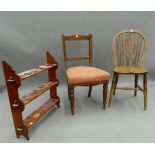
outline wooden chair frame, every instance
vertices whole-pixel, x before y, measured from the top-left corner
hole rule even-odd
[[[82,35],[76,34],[78,35],[73,35],[65,36],[63,33],[62,35],[62,39],[63,51],[64,57],[65,69],[67,70],[69,68],[67,62],[70,61],[74,61],[87,60],[89,62],[89,66],[92,66],[92,59],[93,55],[92,44],[92,34],[86,35]],[[93,86],[101,84],[103,84],[103,107],[105,110],[106,106],[107,91],[108,87],[108,80],[103,82],[104,81],[100,82],[91,84],[87,84],[87,83],[83,85],[69,85],[68,80],[67,78],[68,92],[68,96],[70,100],[71,109],[71,113],[73,116],[74,112],[74,90],[75,86],[89,86],[88,97],[91,97],[92,87]],[[79,56],[71,57],[67,55],[67,51],[66,42],[68,42],[69,41],[88,41],[88,47],[89,51],[87,56]]]
[[[113,41],[112,46],[114,54],[114,62],[115,68],[113,71],[113,77],[109,100],[108,107],[111,107],[112,101],[112,96],[115,95],[116,89],[127,90],[134,90],[134,94],[136,97],[137,93],[137,90],[139,90],[143,92],[144,94],[144,110],[147,110],[147,72],[143,67],[146,54],[147,50],[147,39],[145,35],[141,32],[136,30],[130,29],[131,30],[126,30],[122,31],[115,35],[115,36],[113,39]],[[121,74],[133,74],[135,77],[135,83],[134,81],[135,88],[121,87],[117,87],[117,85],[120,73]],[[138,84],[138,75],[142,75],[143,77],[143,88],[141,88]],[[126,42],[124,42],[124,36],[127,32],[128,33],[128,37],[126,40]],[[123,73],[121,70],[122,68],[126,67],[126,72]],[[131,36],[132,34],[136,35],[137,38],[132,39]],[[115,70],[118,67],[120,67],[120,72]],[[141,46],[143,41],[143,49]],[[124,59],[126,59],[126,63],[125,64]],[[132,50],[135,53],[131,53]],[[130,46],[134,46],[133,48]],[[131,43],[135,42],[134,43],[134,44]],[[120,45],[117,44],[121,43],[120,44]],[[134,71],[131,70],[135,69],[134,70]],[[125,52],[126,49],[126,54]],[[140,70],[142,69],[143,71]],[[119,50],[119,54],[118,52]],[[132,64],[131,62],[132,60]]]

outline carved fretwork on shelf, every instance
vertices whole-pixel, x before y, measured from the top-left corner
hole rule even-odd
[[[59,106],[60,107],[59,103],[60,101],[59,97],[57,95],[57,89],[56,89],[59,83],[59,82],[56,78],[56,69],[58,68],[58,64],[55,60],[50,54],[51,53],[47,52],[47,63],[31,70],[30,70],[17,74],[16,73],[9,64],[4,61],[2,61],[5,78],[10,104],[14,124],[17,137],[21,135],[25,136],[29,141],[28,130],[46,113],[55,105]],[[49,80],[47,83],[43,84],[31,92],[24,96],[20,98],[19,95],[18,90],[21,85],[21,81],[25,79],[33,76],[43,71],[48,69],[48,76]],[[50,90],[50,99],[46,102],[40,107],[31,114],[24,119],[23,118],[22,113],[24,110],[26,105],[39,96],[48,90]]]

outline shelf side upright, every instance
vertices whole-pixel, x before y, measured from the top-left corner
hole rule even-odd
[[[56,77],[56,71],[58,67],[58,62],[54,59],[56,58],[52,57],[52,56],[47,50],[46,54],[47,58],[47,63],[50,64],[56,64],[56,66],[52,68],[49,68],[48,71],[48,75],[49,81],[57,81],[58,83],[56,86],[50,88],[50,98],[53,99],[57,99],[58,100],[57,104],[58,108],[60,108],[60,104],[58,103],[60,103],[60,99],[57,95],[57,86],[59,85],[59,82],[57,78]]]
[[[2,61],[3,68],[4,72],[5,80],[7,88],[8,95],[10,103],[10,106],[12,114],[15,130],[17,138],[21,135],[25,136],[28,140],[29,139],[28,135],[28,131],[26,127],[23,125],[23,121],[22,112],[23,112],[25,107],[23,103],[20,101],[19,96],[18,89],[21,85],[20,77],[19,77],[9,64],[4,61]]]

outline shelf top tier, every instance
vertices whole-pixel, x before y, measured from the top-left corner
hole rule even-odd
[[[30,69],[32,70],[25,71],[21,73],[18,74],[18,75],[20,78],[20,80],[23,80],[30,77],[35,75],[38,74],[38,73],[53,67],[57,66],[57,64],[45,64],[43,65],[42,65],[36,68]]]

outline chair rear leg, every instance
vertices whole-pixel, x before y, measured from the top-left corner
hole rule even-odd
[[[112,98],[114,93],[115,85],[116,77],[116,73],[113,73],[113,78],[111,87],[109,101],[108,106],[110,109],[112,102]]]
[[[115,95],[116,91],[117,84],[118,82],[119,74],[116,74],[116,83],[114,89],[113,95]]]
[[[108,82],[110,81],[105,81],[107,82],[103,84],[103,109],[106,109],[106,102],[107,104],[106,100],[107,102],[107,98],[108,86]]]
[[[135,74],[135,88],[137,88],[138,84],[138,74]],[[137,96],[137,90],[134,91],[134,96]]]
[[[68,98],[70,101],[70,96],[69,85],[68,88]]]
[[[71,114],[74,115],[74,87],[70,87],[72,88],[69,88],[69,96],[71,109]]]
[[[148,110],[147,109],[147,73],[145,73],[143,79],[144,93],[144,111]]]
[[[91,97],[92,87],[93,86],[89,86],[88,97]]]

